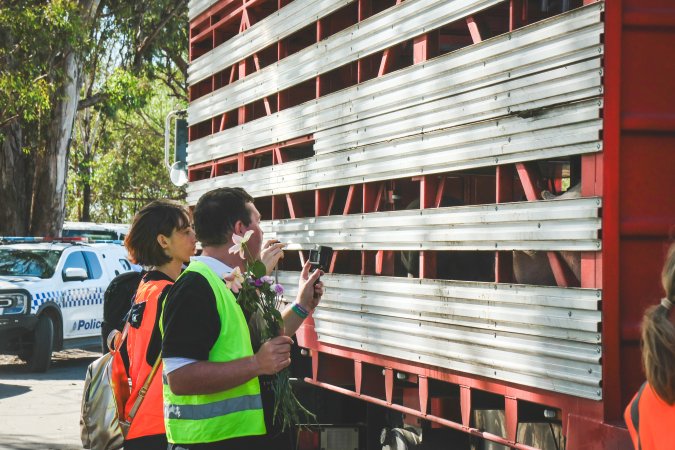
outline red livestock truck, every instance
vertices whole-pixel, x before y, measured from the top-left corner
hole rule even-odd
[[[242,186],[255,197],[267,234],[289,244],[278,278],[291,281],[314,246],[331,246],[334,251],[324,280],[327,290],[321,305],[296,336],[308,368],[303,391],[320,424],[298,435],[300,448],[473,448],[616,449],[631,448],[621,413],[643,379],[640,361],[639,324],[644,309],[661,297],[659,274],[675,225],[675,4],[670,0],[276,0],[190,0],[188,203],[214,187]]]

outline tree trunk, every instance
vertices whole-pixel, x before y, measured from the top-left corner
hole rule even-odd
[[[82,212],[80,220],[84,222],[91,222],[90,208],[91,210],[91,184],[88,178],[83,184],[83,187],[82,196],[83,194]],[[85,170],[88,172],[89,176],[91,175],[91,168],[88,166]]]
[[[2,135],[2,151],[0,155],[0,206],[0,235],[7,236],[24,236],[29,234],[29,213],[30,191],[32,183],[32,172],[30,168],[29,156],[24,153],[22,147],[22,131],[18,121],[14,120],[5,126]]]
[[[65,216],[65,198],[69,148],[79,99],[81,64],[80,59],[70,47],[62,50],[63,56],[61,81],[55,91],[50,120],[47,130],[45,150],[37,154],[35,169],[35,181],[33,185],[33,201],[31,210],[30,233],[39,236],[60,236]],[[80,0],[80,5],[84,22],[89,24],[95,16],[99,5],[99,0]]]
[[[63,79],[55,93],[55,99],[48,128],[45,149],[37,155],[37,159],[30,230],[32,234],[39,236],[60,236],[65,214],[65,195],[66,191],[67,159],[77,105],[79,98],[79,63],[74,51],[69,51],[63,59]]]

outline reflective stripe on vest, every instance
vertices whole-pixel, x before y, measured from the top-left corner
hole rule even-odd
[[[260,395],[249,395],[247,396],[237,397],[202,405],[165,405],[164,412],[165,417],[171,419],[196,420],[209,419],[239,411],[261,409],[262,404]]]
[[[170,443],[181,444],[208,443],[245,436],[261,435],[266,433],[258,378],[255,377],[243,384],[228,390],[212,394],[200,395],[175,395],[170,389],[165,377],[163,377],[164,411],[167,438]],[[204,263],[193,260],[178,280],[186,273],[194,272],[204,277],[208,282],[214,294],[221,324],[219,336],[210,351],[208,361],[213,362],[228,362],[253,355],[248,327],[242,311],[230,290],[226,288],[225,283]],[[164,336],[164,316],[160,321],[160,328]]]

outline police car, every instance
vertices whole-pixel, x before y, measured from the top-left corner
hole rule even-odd
[[[0,353],[17,355],[26,361],[31,371],[42,372],[47,370],[50,364],[52,351],[100,344],[100,338],[103,309],[103,294],[111,280],[117,275],[132,269],[124,247],[118,243],[90,243],[83,238],[53,240],[38,238],[0,238]]]

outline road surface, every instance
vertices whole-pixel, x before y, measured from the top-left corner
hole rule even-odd
[[[54,354],[51,368],[47,373],[37,374],[27,372],[23,363],[15,357],[0,356],[0,450],[82,450],[79,428],[80,404],[86,367],[101,354],[82,350],[69,350]]]

